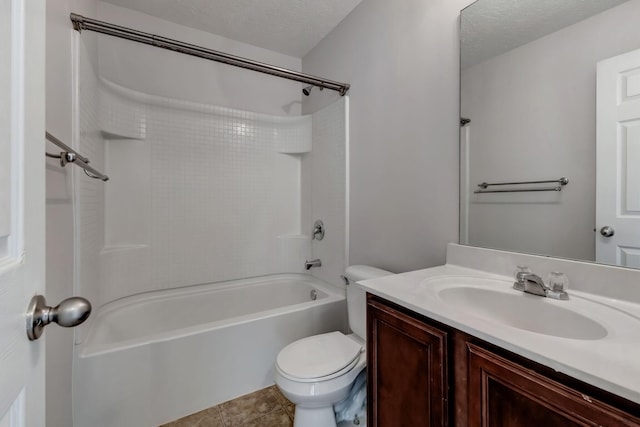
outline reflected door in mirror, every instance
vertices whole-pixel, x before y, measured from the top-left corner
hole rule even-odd
[[[640,268],[640,49],[599,62],[597,68],[597,174],[596,209],[596,261],[604,263]]]

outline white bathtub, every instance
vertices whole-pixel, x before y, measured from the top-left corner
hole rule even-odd
[[[306,336],[346,328],[346,304],[343,292],[307,275],[285,274],[151,293],[126,298],[106,305],[96,313],[86,339],[76,350],[73,381],[74,427],[134,427],[156,426],[233,398],[273,384],[273,367],[278,351],[289,343]],[[311,300],[311,290],[316,290],[317,300]]]

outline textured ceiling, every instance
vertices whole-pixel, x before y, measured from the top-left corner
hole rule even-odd
[[[359,4],[361,0],[105,0],[106,2],[132,9],[175,23],[282,53],[301,58],[308,52]]]
[[[461,19],[461,65],[463,69],[479,63],[546,35],[578,22],[612,7],[616,6],[629,0],[479,0],[463,11]]]

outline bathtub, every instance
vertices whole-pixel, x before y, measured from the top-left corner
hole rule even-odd
[[[289,343],[306,336],[346,328],[346,301],[342,291],[308,275],[284,274],[171,290],[159,291],[125,298],[108,304],[98,310],[84,342],[76,346],[74,358],[73,393],[74,427],[132,427],[157,426],[222,402],[273,384],[273,367],[278,351]]]

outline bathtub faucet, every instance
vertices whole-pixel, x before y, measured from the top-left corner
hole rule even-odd
[[[320,259],[316,259],[309,261],[305,261],[305,266],[306,270],[310,270],[313,267],[321,267],[322,264]]]

